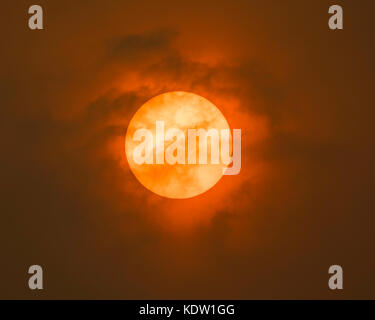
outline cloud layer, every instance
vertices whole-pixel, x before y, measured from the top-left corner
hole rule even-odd
[[[46,287],[42,297],[56,298],[333,298],[327,290],[327,269],[338,262],[350,276],[346,283],[346,298],[374,297],[366,279],[373,282],[373,208],[372,191],[374,186],[372,121],[373,117],[373,50],[368,41],[369,32],[362,12],[349,3],[352,19],[344,35],[327,33],[326,1],[318,1],[310,6],[311,14],[306,18],[304,5],[291,0],[285,5],[256,1],[221,4],[187,2],[174,6],[166,1],[160,4],[92,1],[90,6],[70,1],[63,4],[45,3],[46,29],[40,33],[27,31],[19,15],[28,5],[8,3],[8,45],[0,55],[7,62],[0,72],[2,103],[1,115],[2,173],[1,232],[4,257],[0,272],[7,275],[1,297],[33,297],[26,288],[24,276],[29,265],[37,263],[45,267]],[[202,95],[219,107],[232,127],[243,129],[243,169],[239,176],[225,177],[207,193],[191,200],[168,200],[152,194],[141,186],[130,171],[124,153],[124,135],[132,115],[144,102],[158,94],[175,90],[189,91]],[[363,1],[370,8],[373,2]]]

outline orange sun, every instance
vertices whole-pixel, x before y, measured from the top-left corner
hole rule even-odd
[[[226,120],[218,108],[206,99],[196,94],[184,92],[169,92],[157,96],[146,102],[135,114],[129,124],[125,140],[125,150],[128,162],[132,171],[141,184],[149,190],[161,196],[176,199],[184,199],[194,197],[205,192],[214,186],[221,178],[226,165],[221,162],[203,164],[199,162],[193,164],[187,160],[191,153],[188,144],[188,129],[203,129],[207,131],[211,129],[222,130],[229,130],[229,126]],[[158,142],[158,131],[156,123],[159,121],[163,122],[163,138],[166,131],[166,138],[169,130],[176,130],[180,132],[180,136],[164,140],[162,148]],[[187,151],[177,155],[175,150],[169,154],[169,158],[175,159],[178,157],[183,158],[184,164],[165,161],[168,157],[168,152],[177,142],[181,142]],[[138,129],[146,130],[152,134],[152,139],[146,143],[146,139],[135,139]],[[138,154],[146,159],[145,163],[140,163],[133,157],[141,143],[145,145],[143,154]],[[207,159],[211,158],[212,148],[212,138],[211,145],[207,145]],[[193,153],[199,157],[200,151],[198,142]],[[148,157],[145,156],[149,150]]]

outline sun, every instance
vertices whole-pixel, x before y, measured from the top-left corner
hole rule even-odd
[[[125,152],[131,170],[140,183],[146,188],[154,193],[163,197],[175,199],[183,199],[195,197],[205,192],[214,186],[221,178],[226,165],[222,161],[204,164],[199,162],[192,164],[187,160],[191,151],[188,145],[188,132],[192,129],[198,130],[203,129],[207,131],[211,129],[222,130],[229,130],[228,122],[218,108],[208,100],[197,94],[179,91],[161,94],[149,100],[139,108],[129,123],[125,139]],[[133,157],[141,142],[145,145],[145,140],[135,139],[137,131],[141,129],[151,133],[153,138],[146,146],[144,154],[149,150],[149,156],[145,163],[140,163]],[[180,154],[180,158],[187,158],[185,163],[173,163],[166,161],[168,157],[168,147],[176,143],[178,139],[185,139],[180,141],[188,152]],[[165,139],[163,149],[157,147],[157,122],[163,123],[163,133],[172,130],[179,130],[181,136],[177,136],[173,139]],[[207,140],[207,158],[211,159],[212,147],[212,138]],[[196,143],[196,156],[200,155],[199,143]],[[173,158],[179,156],[174,153],[169,155]]]

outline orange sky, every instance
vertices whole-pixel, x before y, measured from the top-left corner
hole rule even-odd
[[[374,153],[373,130],[374,72],[371,12],[375,12],[373,1],[339,1],[345,8],[345,30],[339,33],[327,28],[329,0],[302,1],[152,1],[40,1],[45,13],[45,31],[31,31],[26,28],[28,1],[7,1],[3,10],[8,13],[1,23],[4,47],[0,53],[4,66],[0,69],[2,93],[1,123],[2,169],[1,236],[5,262],[0,265],[0,272],[7,275],[0,297],[32,298],[23,277],[29,265],[36,263],[44,266],[48,284],[40,297],[51,298],[365,298],[374,297],[372,270],[375,266],[373,226]],[[207,98],[221,110],[232,128],[242,128],[242,170],[240,175],[223,177],[213,189],[195,199],[175,200],[162,198],[147,191],[130,172],[124,152],[125,131],[132,115],[145,102],[157,94],[175,90],[193,92]],[[333,294],[327,290],[328,266],[341,263],[347,276],[344,294]]]

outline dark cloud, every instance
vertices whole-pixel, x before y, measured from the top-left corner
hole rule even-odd
[[[152,57],[153,55],[158,54],[159,55],[167,50],[171,50],[170,46],[171,42],[177,35],[176,31],[170,30],[162,30],[143,34],[131,34],[114,41],[110,48],[110,51],[114,58],[122,59],[126,62],[128,61],[132,63],[144,60],[143,59]]]

